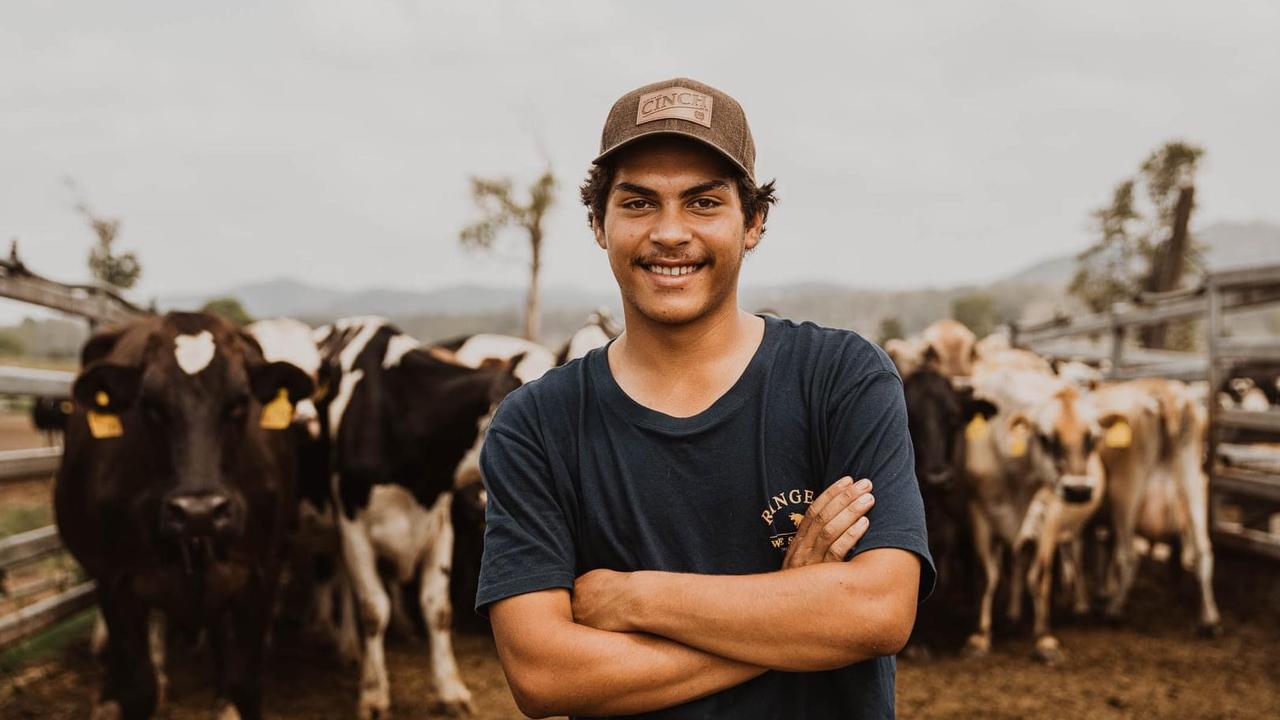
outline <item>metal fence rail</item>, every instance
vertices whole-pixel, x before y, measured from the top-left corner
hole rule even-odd
[[[0,482],[37,476],[53,474],[57,470],[62,454],[62,449],[59,445],[50,447],[0,451]]]

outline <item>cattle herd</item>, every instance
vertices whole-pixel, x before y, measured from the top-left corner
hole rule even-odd
[[[497,335],[472,335],[427,346],[378,317],[347,318],[316,329],[290,319],[264,320],[241,329],[209,314],[174,312],[99,332],[84,347],[71,402],[40,406],[44,426],[65,426],[64,457],[54,492],[57,523],[66,546],[96,582],[101,618],[93,638],[106,670],[93,718],[149,718],[164,698],[166,637],[178,631],[206,644],[213,655],[219,719],[261,717],[264,654],[285,588],[305,577],[309,625],[360,670],[358,717],[383,717],[391,707],[383,641],[390,622],[420,622],[428,634],[431,672],[441,713],[465,714],[472,702],[452,652],[453,606],[472,614],[486,500],[477,459],[489,418],[506,393],[616,337],[619,328],[600,310],[557,353],[527,340]],[[990,650],[996,588],[1006,582],[1009,615],[1016,619],[1030,595],[1037,658],[1053,663],[1063,653],[1049,626],[1055,569],[1079,613],[1101,598],[1106,616],[1119,618],[1138,566],[1135,538],[1169,544],[1201,583],[1201,629],[1217,632],[1204,467],[1205,391],[1170,379],[1104,383],[1096,370],[1079,363],[1055,364],[993,336],[981,340],[954,321],[939,321],[917,337],[885,343],[902,376],[938,581],[935,600],[921,607],[922,617],[964,587],[976,588],[977,610],[966,648],[977,655]],[[911,645],[925,648],[934,641],[922,622]]]

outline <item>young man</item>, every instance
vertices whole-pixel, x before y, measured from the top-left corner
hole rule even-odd
[[[606,251],[622,296],[627,330],[616,341],[519,389],[505,400],[488,430],[481,463],[488,492],[487,528],[477,607],[490,615],[503,667],[518,704],[527,715],[622,716],[661,718],[881,718],[894,716],[894,659],[913,625],[916,605],[934,582],[899,377],[886,354],[854,333],[748,314],[737,306],[737,282],[743,258],[761,240],[773,189],[754,180],[754,144],[741,108],[732,98],[704,84],[681,78],[639,88],[614,104],[583,194],[596,241]]]

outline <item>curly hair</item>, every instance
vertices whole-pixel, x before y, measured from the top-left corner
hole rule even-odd
[[[587,209],[588,226],[594,226],[597,221],[603,226],[608,197],[616,172],[616,164],[613,158],[606,158],[601,163],[592,165],[580,189],[580,200]],[[776,180],[772,180],[759,187],[740,169],[735,168],[733,179],[741,202],[744,218],[744,225],[749,225],[758,213],[761,217],[761,236],[763,236],[770,207],[777,204],[778,199],[775,193]]]

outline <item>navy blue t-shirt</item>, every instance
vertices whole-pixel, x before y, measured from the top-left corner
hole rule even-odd
[[[488,431],[480,462],[489,498],[477,610],[510,596],[552,588],[572,588],[576,577],[592,569],[649,570],[707,574],[750,574],[780,570],[786,548],[810,502],[842,476],[873,479],[876,504],[869,514],[870,528],[850,555],[880,547],[904,548],[921,557],[920,598],[930,593],[935,575],[927,544],[923,506],[915,474],[901,381],[887,354],[855,333],[765,316],[764,338],[740,379],[704,412],[681,419],[644,407],[630,398],[613,379],[605,346],[515,391],[502,403]],[[693,702],[636,717],[655,718],[816,719],[893,718],[895,658],[881,657],[831,671],[798,673],[770,671],[746,683]]]

